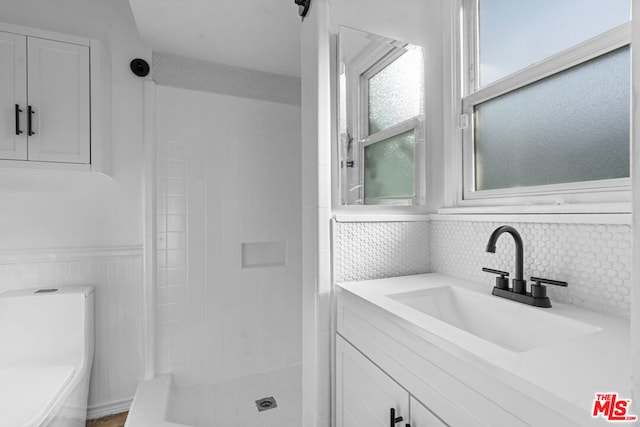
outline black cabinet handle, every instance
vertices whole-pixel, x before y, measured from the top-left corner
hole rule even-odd
[[[30,136],[35,135],[35,132],[33,132],[32,127],[32,117],[34,113],[35,113],[30,105],[28,107],[28,135]]]
[[[20,125],[19,116],[22,111],[19,107],[19,105],[17,104],[15,104],[15,131],[16,135],[20,135],[23,133],[20,129]]]
[[[402,421],[403,421],[403,417],[399,416],[400,417],[396,417],[395,408],[390,408],[390,427],[395,427],[395,423],[396,424]]]

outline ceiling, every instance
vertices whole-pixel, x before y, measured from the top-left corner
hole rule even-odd
[[[301,19],[298,15],[298,9],[293,0],[129,0],[141,37],[154,51],[184,56],[290,76],[300,76],[300,31]]]

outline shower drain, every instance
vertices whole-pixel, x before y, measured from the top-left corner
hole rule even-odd
[[[255,401],[258,411],[260,412],[271,409],[278,407],[275,398],[271,396],[272,397],[266,397]]]

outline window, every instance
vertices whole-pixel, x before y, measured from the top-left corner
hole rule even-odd
[[[339,42],[338,82],[339,106],[338,118],[339,190],[341,205],[378,205],[412,206],[424,204],[426,183],[425,173],[423,108],[424,102],[423,55],[422,48],[403,42],[345,27],[340,27]]]
[[[416,132],[421,129],[422,99],[422,53],[420,49],[396,49],[389,53],[360,76],[360,87],[362,114],[359,114],[362,139],[361,162],[362,166],[363,200],[364,205],[416,204],[417,173]]]
[[[606,192],[610,201],[612,192],[619,192],[621,199],[628,197],[630,169],[630,5],[628,0],[540,0],[532,2],[505,0],[465,0],[465,33],[462,110],[461,121],[463,125],[461,205],[513,204],[517,203],[598,202]]]

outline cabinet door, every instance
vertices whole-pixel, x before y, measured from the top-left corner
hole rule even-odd
[[[405,427],[409,413],[409,394],[386,374],[356,349],[339,336],[336,337],[336,427],[390,427],[390,409],[394,407],[397,417],[403,417],[403,421],[395,425]]]
[[[411,396],[410,401],[410,411],[411,427],[447,427],[447,425],[437,417],[428,409],[417,400]]]
[[[26,60],[26,37],[10,33],[0,32],[0,159],[27,160],[26,114],[27,88],[26,81],[27,77]],[[16,105],[24,112],[16,111]],[[15,122],[17,114],[19,122]]]
[[[90,163],[90,94],[89,71],[89,47],[37,38],[27,37],[28,62],[28,103],[33,108],[32,121],[32,133],[29,137],[28,160],[58,162],[81,163]]]

